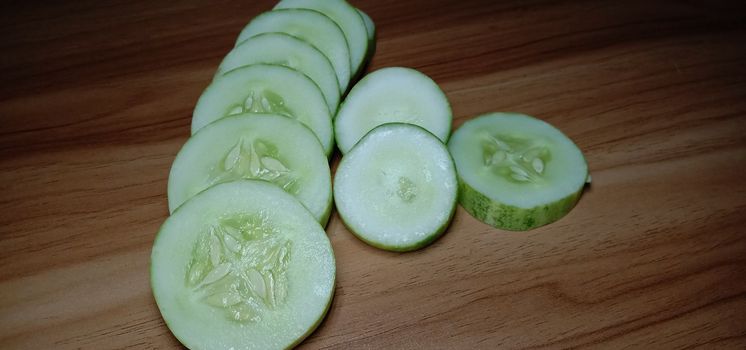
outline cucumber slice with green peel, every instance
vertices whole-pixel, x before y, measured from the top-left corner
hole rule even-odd
[[[218,68],[215,79],[219,79],[224,74],[229,71],[243,66],[260,63],[276,64],[295,69],[312,79],[319,87],[326,101],[330,111],[335,114],[340,101],[340,89],[334,69],[327,57],[317,49],[305,41],[283,33],[265,33],[253,37],[243,42],[228,53]]]
[[[588,167],[582,153],[574,143],[558,129],[543,121],[527,115],[511,113],[489,113],[466,122],[452,134],[448,147],[456,164],[459,176],[459,203],[473,216],[481,221],[498,228],[510,230],[527,230],[554,222],[565,215],[573,208],[580,196],[588,176]]]
[[[150,270],[152,290],[159,309],[168,327],[181,343],[192,350],[265,349],[286,349],[298,344],[318,326],[328,310],[333,297],[335,280],[335,261],[331,245],[323,229],[297,200],[269,182],[255,180],[240,180],[217,185],[196,195],[177,210],[163,223],[153,245]]]
[[[358,71],[358,76],[362,74],[366,64],[371,60],[375,52],[376,46],[376,28],[374,23],[371,17],[364,12],[359,9],[357,9],[360,15],[363,20],[366,27],[366,31],[368,40],[368,45],[364,60],[363,65]]]
[[[241,179],[260,179],[272,182],[297,198],[324,227],[330,215],[332,201],[331,177],[327,159],[321,146],[310,130],[298,121],[283,116],[271,114],[253,114],[249,113],[225,118],[208,125],[190,138],[176,156],[169,175],[168,190],[169,206],[171,213],[194,195],[216,184]]]
[[[385,123],[398,122],[414,124],[424,128],[444,142],[448,140],[452,118],[452,112],[446,96],[434,81],[425,75],[413,69],[398,67],[382,68],[367,75],[353,87],[340,107],[334,122],[334,130],[338,148],[345,155],[364,135],[377,126]]]
[[[208,86],[199,99],[194,110],[192,122],[192,134],[214,121],[229,116],[248,112],[281,114],[298,120],[311,129],[321,143],[327,155],[331,154],[333,147],[333,136],[331,116],[325,100],[318,86],[309,78],[296,70],[278,65],[257,64],[238,68],[228,72]]]
[[[356,9],[344,0],[281,0],[274,9],[298,8],[314,10],[321,12],[330,18],[339,25],[343,32],[350,50],[351,68],[351,76],[355,76],[357,72],[361,69],[367,49],[367,34],[365,25],[362,18]]]
[[[241,32],[237,40],[236,46],[256,35],[271,32],[280,32],[288,34],[303,40],[315,47],[327,57],[334,68],[340,89],[340,94],[346,91],[352,75],[351,66],[350,51],[343,31],[333,20],[320,12],[306,9],[279,9],[263,13],[253,19]]]
[[[361,10],[357,9],[358,12],[363,20],[364,24],[366,28],[366,32],[369,44],[370,45],[375,40],[376,36],[376,28],[374,23],[371,17]],[[368,47],[368,51],[370,51],[371,47]]]
[[[379,248],[394,251],[408,251],[421,248],[432,242],[444,232],[453,215],[456,204],[458,183],[454,163],[445,145],[436,137],[424,129],[414,125],[401,123],[390,123],[379,126],[365,136],[341,161],[335,174],[333,191],[337,209],[345,225],[359,238],[369,244]]]

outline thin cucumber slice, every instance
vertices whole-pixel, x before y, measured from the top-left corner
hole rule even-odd
[[[297,198],[324,227],[328,219],[331,209],[331,178],[327,159],[321,146],[310,130],[298,121],[283,116],[270,114],[253,114],[249,113],[225,118],[208,125],[190,138],[178,153],[171,168],[168,185],[169,209],[173,212],[191,197],[207,188],[216,184],[241,179],[260,179],[272,182]]]
[[[218,185],[196,195],[170,216],[160,228],[151,253],[151,287],[159,309],[167,325],[179,341],[191,350],[266,349],[286,349],[298,344],[318,326],[328,310],[333,297],[335,280],[335,261],[331,245],[323,229],[297,200],[270,183],[257,180],[240,180]]]
[[[377,34],[375,25],[371,17],[361,10],[357,9],[364,23],[366,28],[366,32],[368,40],[368,45],[364,60],[363,65],[358,71],[358,75],[361,74],[365,66],[372,58],[375,52],[376,46],[376,38]]]
[[[228,53],[218,68],[216,75],[216,80],[230,70],[251,64],[264,63],[275,64],[289,67],[297,70],[312,79],[319,87],[326,101],[330,111],[335,114],[340,101],[340,89],[334,69],[326,56],[317,49],[305,41],[283,33],[265,33],[253,37],[243,42]]]
[[[398,67],[382,68],[367,75],[354,86],[342,104],[334,121],[334,130],[338,148],[344,155],[367,133],[377,126],[385,123],[398,122],[414,124],[424,128],[444,142],[448,140],[452,118],[451,108],[445,95],[435,82],[425,75],[413,69]]]
[[[261,113],[275,113],[295,118],[311,129],[320,141],[326,154],[330,154],[333,148],[333,135],[330,111],[318,86],[308,77],[293,69],[278,65],[257,64],[238,68],[228,72],[208,86],[199,99],[194,109],[191,129],[193,134],[211,122],[229,116],[248,112]]]
[[[455,211],[458,184],[454,163],[445,145],[436,137],[427,131],[415,125],[400,123],[391,123],[379,126],[365,136],[341,161],[335,174],[333,191],[337,209],[343,221],[357,237],[369,244],[382,249],[397,251],[408,251],[421,248],[429,244],[444,232]]]
[[[237,40],[237,46],[252,37],[262,33],[273,32],[280,32],[288,34],[303,40],[314,46],[328,58],[335,71],[341,93],[346,91],[352,74],[351,69],[350,51],[343,31],[333,20],[320,12],[304,9],[281,9],[263,13],[253,19],[241,32]]]
[[[543,121],[523,114],[507,113],[489,113],[468,121],[455,131],[447,146],[454,158],[460,179],[459,203],[474,217],[494,227],[510,230],[527,230],[554,222],[568,213],[578,200],[588,177],[588,167],[582,153],[574,143],[558,129]]]
[[[275,9],[291,8],[298,8],[314,10],[321,12],[330,18],[339,25],[343,32],[349,47],[351,63],[351,76],[355,76],[358,70],[362,67],[367,49],[367,34],[365,25],[362,18],[355,8],[344,0],[281,0],[275,7]]]

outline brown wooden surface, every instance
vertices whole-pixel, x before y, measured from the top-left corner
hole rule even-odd
[[[504,232],[479,223],[460,208],[446,235],[424,251],[397,255],[367,247],[346,231],[335,213],[327,228],[338,262],[336,297],[325,323],[303,343],[303,348],[481,348],[746,348],[746,16],[741,2],[669,1],[486,1],[378,0],[353,3],[372,15],[379,29],[378,49],[370,67],[411,66],[433,77],[447,93],[455,113],[454,128],[476,114],[492,111],[518,111],[542,117],[568,134],[587,155],[594,182],[573,211],[557,223],[529,232]],[[4,1],[0,7],[0,349],[38,349],[179,348],[157,311],[149,286],[149,253],[156,232],[167,215],[166,184],[170,163],[189,134],[191,109],[243,25],[252,17],[272,7],[272,1]]]

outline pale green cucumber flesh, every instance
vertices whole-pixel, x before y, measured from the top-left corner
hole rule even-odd
[[[511,113],[489,113],[475,118],[463,124],[451,137],[448,147],[454,159],[459,175],[459,203],[476,218],[494,227],[511,230],[527,230],[554,222],[569,212],[578,200],[588,177],[588,168],[582,153],[572,141],[560,131],[544,121],[526,115]]]
[[[333,20],[320,12],[306,9],[278,9],[263,13],[253,19],[240,33],[236,43],[238,45],[252,37],[262,33],[277,32],[285,33],[303,40],[309,43],[323,53],[329,60],[335,71],[341,93],[346,91],[352,75],[350,59],[350,51],[343,31]]]
[[[307,42],[284,33],[264,33],[255,36],[243,42],[230,51],[222,61],[216,73],[215,79],[219,79],[225,73],[236,68],[252,64],[263,63],[280,65],[295,69],[309,77],[317,84],[324,96],[330,111],[336,112],[340,99],[340,90],[334,69],[326,56]]]
[[[452,112],[446,96],[434,81],[425,75],[413,69],[398,67],[382,68],[367,75],[353,87],[339,109],[334,121],[335,137],[338,147],[343,154],[347,153],[364,135],[377,126],[386,123],[398,122],[414,124],[424,128],[444,142],[448,140],[452,119]]]
[[[164,222],[155,240],[151,255],[151,287],[160,312],[171,331],[182,344],[193,350],[266,349],[286,349],[298,344],[316,328],[328,310],[334,293],[335,263],[331,245],[323,229],[299,202],[276,186],[260,180],[240,180],[217,185],[196,195],[177,210]]]
[[[331,116],[325,100],[318,86],[309,78],[296,70],[279,65],[255,64],[238,68],[228,72],[208,86],[200,97],[194,109],[192,121],[192,134],[213,121],[232,115],[251,112],[256,113],[272,113],[284,115],[296,119],[311,129],[323,146],[325,152],[328,156],[333,148],[333,136]]]
[[[424,247],[441,235],[447,227],[455,210],[458,185],[453,161],[444,144],[426,130],[411,124],[391,123],[379,126],[365,136],[341,161],[335,174],[333,191],[337,209],[344,223],[358,238],[375,247],[395,251],[409,251]]]
[[[358,71],[362,66],[367,49],[367,33],[364,21],[356,9],[344,0],[281,0],[275,7],[275,9],[291,8],[304,8],[318,11],[326,15],[339,25],[343,32],[349,47],[351,64],[351,76],[355,76]]]
[[[193,196],[209,187],[221,183],[241,179],[259,179],[271,182],[293,195],[306,207],[324,227],[330,215],[332,200],[330,171],[324,151],[311,131],[299,122],[290,118],[278,115],[249,113],[221,119],[203,128],[189,139],[176,156],[169,175],[168,190],[169,207],[172,212]]]

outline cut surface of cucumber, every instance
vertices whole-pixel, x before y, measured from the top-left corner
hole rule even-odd
[[[398,67],[382,68],[367,75],[354,86],[340,107],[334,122],[335,136],[338,147],[343,154],[347,153],[364,135],[377,126],[385,123],[398,122],[414,124],[424,128],[444,142],[448,140],[452,118],[451,108],[445,95],[435,82],[425,75],[413,69]]]
[[[254,114],[250,113],[224,118],[203,128],[189,139],[176,156],[169,175],[168,190],[169,207],[172,212],[194,195],[216,184],[241,179],[260,179],[272,182],[297,198],[324,227],[331,211],[331,180],[329,166],[323,150],[311,131],[299,122],[284,116],[269,114]]]
[[[346,91],[352,74],[351,68],[350,51],[343,31],[333,20],[320,12],[306,9],[279,9],[263,13],[253,19],[241,32],[237,40],[237,45],[258,34],[272,32],[282,32],[306,41],[324,54],[329,60],[335,70],[341,94]]]
[[[209,85],[200,97],[195,107],[192,122],[192,134],[213,121],[229,116],[248,112],[281,114],[298,120],[312,130],[322,145],[327,155],[331,153],[333,146],[333,136],[331,115],[320,89],[310,78],[295,70],[284,66],[263,64],[257,64],[238,68],[227,73]]]
[[[360,239],[373,246],[391,251],[409,251],[424,247],[433,241],[444,232],[453,215],[456,203],[458,185],[454,164],[446,147],[439,139],[420,127],[402,123],[392,123],[379,126],[365,136],[341,161],[335,174],[333,191],[337,209],[346,226]]]
[[[265,33],[253,37],[241,43],[228,53],[217,70],[216,79],[220,78],[226,72],[243,66],[260,63],[265,63],[286,66],[297,70],[312,79],[321,90],[332,114],[336,112],[340,99],[340,89],[334,69],[326,56],[317,49],[305,41],[283,33]]]
[[[167,325],[179,341],[191,350],[284,349],[298,344],[318,326],[329,308],[334,291],[335,277],[335,263],[331,245],[323,229],[297,200],[270,183],[258,180],[239,180],[218,185],[196,195],[171,215],[160,228],[151,253],[151,287],[159,309]]]
[[[354,76],[361,67],[367,50],[367,33],[365,25],[362,18],[356,9],[344,0],[281,0],[275,7],[275,9],[291,8],[298,8],[314,10],[323,13],[337,23],[342,30],[346,39],[350,51],[351,69],[351,76]]]
[[[459,174],[459,202],[472,216],[494,227],[511,230],[526,230],[547,224],[557,220],[569,212],[578,200],[588,176],[588,167],[582,153],[574,143],[558,129],[543,121],[526,115],[513,113],[490,113],[475,118],[466,122],[454,132],[448,144]]]

